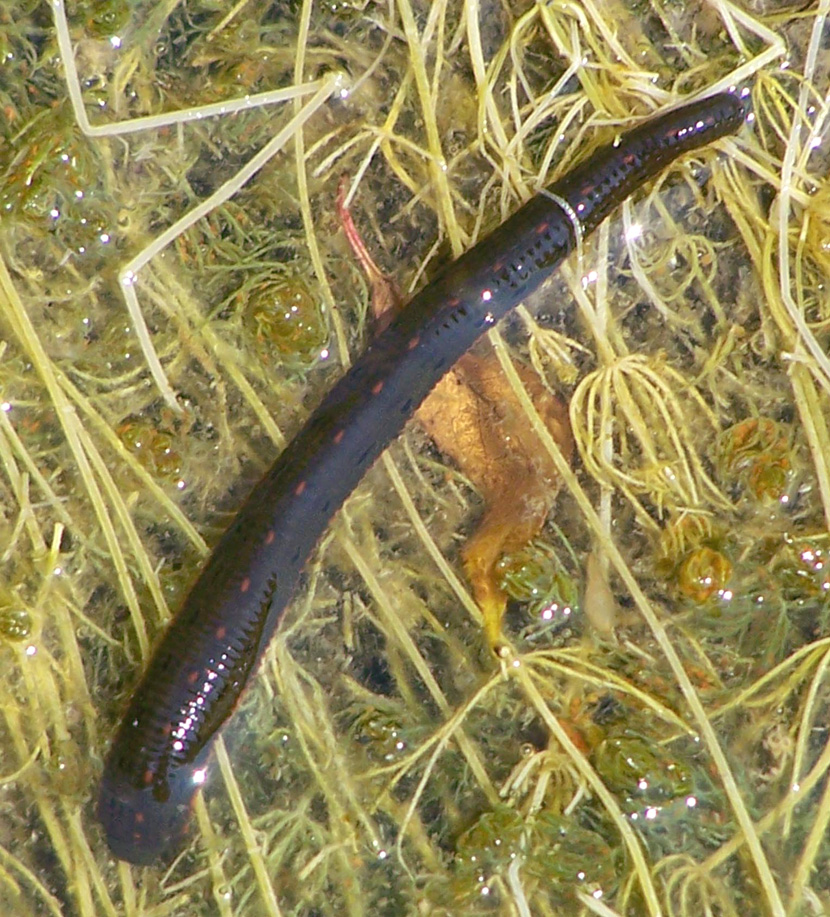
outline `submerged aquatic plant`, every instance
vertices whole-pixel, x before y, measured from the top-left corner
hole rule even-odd
[[[730,504],[706,470],[703,448],[708,432],[717,430],[717,422],[711,410],[688,380],[661,360],[631,353],[586,376],[575,389],[570,408],[575,438],[581,456],[590,474],[609,487],[618,488],[634,508],[639,520],[653,526],[641,495],[661,513],[672,509],[701,507],[713,503],[723,508]]]
[[[427,5],[154,3],[50,5],[20,2],[0,11],[6,219],[0,229],[2,565],[7,586],[1,620],[4,873],[0,907],[12,912],[255,914],[572,913],[784,913],[826,898],[826,668],[824,546],[829,501],[821,264],[824,107],[813,103],[827,94],[804,35],[820,48],[820,16],[779,14],[774,33],[765,18],[728,4],[709,7],[694,26],[663,11],[620,8],[616,30],[595,8],[539,3],[518,11],[439,2]],[[610,630],[527,631],[497,664],[483,645],[475,609],[455,563],[470,518],[468,489],[415,432],[394,448],[348,507],[307,573],[308,591],[297,602],[242,706],[248,729],[217,749],[221,779],[199,806],[195,842],[167,872],[117,870],[105,851],[89,804],[113,722],[155,636],[245,491],[362,340],[360,311],[333,212],[339,174],[350,172],[355,206],[387,258],[415,286],[598,140],[680,97],[723,83],[755,79],[756,127],[720,157],[708,150],[663,176],[646,212],[636,200],[573,263],[607,266],[589,283],[601,309],[628,313],[590,341],[571,311],[586,286],[546,290],[528,349],[542,377],[566,390],[582,376],[574,407],[585,463],[565,470],[557,550],[559,566],[524,556],[505,578],[518,595],[571,601],[594,554],[620,610]],[[262,351],[234,313],[235,297],[300,279],[330,334],[327,357],[285,370],[279,357],[262,371]],[[731,507],[721,490],[775,494],[779,458],[742,483],[743,436],[734,437],[726,476],[711,444],[776,391],[775,422],[800,430],[793,501],[770,518]],[[669,186],[681,184],[687,201],[682,221],[662,220],[666,258],[630,263],[641,215],[672,208]],[[629,757],[660,787],[662,811],[647,830],[631,817]],[[708,573],[727,569],[743,603],[735,616],[709,614]],[[654,578],[657,533],[673,528],[669,579]],[[673,526],[682,512],[713,520],[708,534]],[[471,856],[486,859],[494,893],[484,896]],[[621,281],[605,254],[624,230]],[[729,300],[752,269],[759,295]],[[41,220],[58,200],[66,228]],[[690,785],[702,802],[696,813],[679,798]],[[787,42],[798,51],[784,70],[775,63]],[[327,74],[346,65],[354,90]],[[619,716],[636,724],[635,736],[619,736]]]

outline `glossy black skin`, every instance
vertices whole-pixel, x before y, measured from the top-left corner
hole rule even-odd
[[[599,149],[589,160],[539,194],[418,293],[333,388],[251,494],[218,544],[161,642],[130,702],[106,763],[97,810],[114,855],[138,865],[169,857],[181,845],[216,734],[227,720],[292,597],[306,561],[337,510],[446,371],[469,349],[476,339],[538,287],[577,245],[572,218],[577,215],[584,238],[626,198],[677,156],[737,130],[746,116],[742,105],[733,95],[719,95],[669,112],[630,131],[617,145]],[[556,199],[567,201],[570,216]]]

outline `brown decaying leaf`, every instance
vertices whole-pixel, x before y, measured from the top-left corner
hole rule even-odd
[[[501,557],[528,544],[540,531],[557,495],[561,483],[552,460],[531,428],[490,347],[485,341],[460,359],[419,408],[415,416],[441,452],[450,457],[479,493],[486,508],[480,522],[462,550],[463,565],[484,618],[485,632],[490,645],[497,648],[501,637],[501,625],[507,599],[499,584],[494,568]],[[397,285],[377,267],[367,250],[345,206],[342,183],[337,205],[346,236],[370,283],[372,291],[372,311],[379,326],[402,304]],[[517,372],[544,423],[568,460],[574,445],[566,406],[546,389],[536,372],[520,363]]]

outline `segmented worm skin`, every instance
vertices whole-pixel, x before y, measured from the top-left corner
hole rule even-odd
[[[292,597],[307,559],[340,506],[442,376],[486,330],[535,290],[576,246],[575,215],[586,237],[631,193],[678,156],[737,130],[745,118],[744,106],[734,95],[724,94],[686,105],[642,124],[536,196],[418,293],[324,398],[305,425],[253,491],[216,547],[162,640],[133,695],[105,765],[97,811],[114,855],[139,865],[172,856],[185,837],[194,798],[205,777],[213,741],[231,712]]]

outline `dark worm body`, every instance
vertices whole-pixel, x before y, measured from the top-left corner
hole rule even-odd
[[[720,95],[673,110],[632,130],[617,144],[597,150],[589,160],[536,196],[416,295],[327,395],[300,432],[253,491],[216,548],[159,645],[132,698],[106,763],[97,809],[111,849],[117,857],[142,865],[170,855],[183,841],[195,795],[204,780],[213,740],[231,713],[293,595],[305,563],[339,507],[442,376],[481,334],[535,290],[576,246],[575,218],[586,237],[631,193],[679,155],[739,129],[745,109],[733,95]]]

